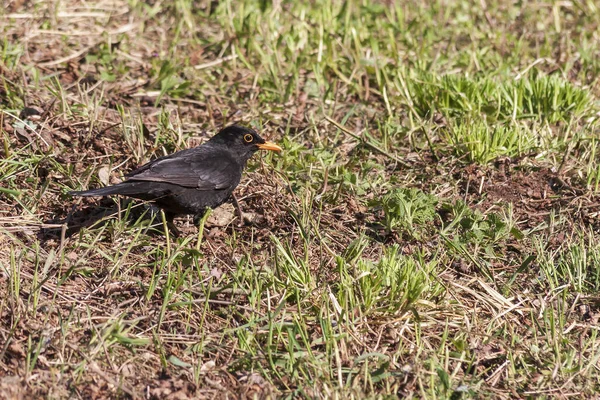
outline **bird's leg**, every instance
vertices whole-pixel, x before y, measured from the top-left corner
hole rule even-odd
[[[161,218],[161,210],[159,207],[152,203],[143,203],[144,209],[148,212],[149,216],[150,219],[157,218]]]
[[[167,218],[166,224],[167,222],[167,227],[172,233],[175,238],[176,236],[176,238],[181,236],[181,232],[176,226],[174,223],[172,218],[170,219]]]
[[[243,213],[242,212],[241,208],[237,199],[235,195],[232,193],[230,197],[235,208],[237,212],[239,219],[238,226],[240,227],[244,225]]]
[[[198,229],[198,240],[196,246],[196,250],[200,251],[200,248],[204,234],[205,224],[207,220],[210,216],[212,212],[212,208],[206,208],[202,214],[196,214],[194,217],[194,223],[197,225]]]
[[[205,214],[203,211],[202,213],[198,213],[193,215],[193,225],[198,228]]]
[[[163,212],[164,217],[164,221],[168,230],[172,233],[173,237],[177,238],[181,236],[181,232],[176,226],[174,223],[174,219],[175,215],[171,213]]]
[[[209,207],[206,207],[203,212],[195,214],[193,218],[193,222],[196,227],[203,225],[210,216],[211,215],[213,210]]]
[[[167,228],[170,230],[174,237],[178,237],[181,236],[181,232],[176,226],[173,221],[176,214],[165,212],[164,213],[165,220],[162,222],[166,223]],[[162,214],[161,209],[154,204],[150,203],[145,205],[149,211],[152,218],[159,218],[159,220],[162,220]]]

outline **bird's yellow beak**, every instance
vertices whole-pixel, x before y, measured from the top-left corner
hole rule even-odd
[[[279,152],[283,150],[281,147],[276,144],[272,142],[268,142],[268,141],[264,143],[258,144],[259,149],[264,150],[269,150]]]

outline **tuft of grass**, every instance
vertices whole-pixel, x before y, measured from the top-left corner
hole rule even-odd
[[[408,85],[414,109],[422,119],[439,111],[449,118],[477,117],[500,121],[529,119],[541,119],[551,123],[589,116],[593,105],[588,91],[574,85],[556,76],[547,76],[534,69],[525,76],[499,80],[482,77],[463,75],[439,75],[418,71],[412,72]]]
[[[598,231],[598,80],[600,72],[597,6],[592,2],[393,2],[281,2],[180,0],[172,2],[117,1],[82,5],[66,0],[62,2],[10,2],[0,10],[0,366],[0,397],[162,398],[175,393],[180,397],[325,398],[478,398],[595,396],[600,386],[597,370],[600,344],[596,328],[599,250],[593,233]],[[175,239],[141,203],[110,199],[71,199],[68,190],[117,182],[126,172],[152,158],[200,144],[222,126],[235,122],[254,127],[267,139],[283,144],[284,153],[254,156],[236,190],[247,224],[228,223],[226,209],[215,210],[198,232],[186,217],[175,221],[185,235]]]
[[[435,260],[425,262],[423,254],[417,254],[413,256],[403,256],[397,244],[384,249],[381,259],[376,263],[366,261],[358,262],[357,267],[358,278],[356,284],[360,289],[357,297],[362,301],[356,305],[361,307],[365,313],[374,312],[382,312],[386,313],[403,312],[413,309],[420,300],[426,300],[429,296],[434,297],[440,289],[432,279],[438,269]]]
[[[464,158],[470,163],[486,164],[500,157],[517,157],[528,153],[537,148],[537,140],[531,130],[519,124],[510,124],[512,125],[499,124],[491,125],[482,121],[468,122],[470,121],[464,121],[448,127],[447,137],[448,142],[452,147],[457,157]]]

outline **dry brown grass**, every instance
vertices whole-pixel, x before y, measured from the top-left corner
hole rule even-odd
[[[593,34],[599,18],[594,4],[468,4],[464,2],[389,5],[360,3],[307,5],[273,2],[263,10],[252,2],[33,2],[5,1],[0,16],[0,127],[3,158],[0,162],[0,398],[354,398],[394,396],[424,398],[503,398],[593,396],[598,390],[598,299],[600,251],[596,238],[599,227],[597,128],[598,38]],[[237,191],[249,221],[239,228],[228,211],[208,222],[202,238],[186,217],[177,221],[187,234],[180,238],[165,237],[161,223],[140,218],[144,205],[118,200],[73,200],[67,190],[117,182],[124,172],[156,156],[201,143],[219,127],[235,121],[259,127],[263,136],[283,144],[285,153],[254,159]],[[507,154],[489,163],[467,162],[472,136],[459,137],[460,146],[449,140],[455,127],[476,119],[535,137],[535,144],[525,149],[499,148]],[[541,93],[525,96],[539,110],[563,95],[571,109],[561,106],[550,116],[513,108],[519,118],[501,116],[504,83],[530,78],[534,71],[557,95],[550,100]],[[439,199],[433,219],[422,224],[382,205],[383,196],[405,187],[417,188]],[[476,101],[468,96],[469,85],[483,89]],[[390,216],[402,221],[392,230],[384,224]],[[422,100],[432,113],[421,115]],[[479,78],[501,83],[486,86]]]

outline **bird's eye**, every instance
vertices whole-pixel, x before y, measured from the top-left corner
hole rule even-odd
[[[246,143],[250,143],[254,140],[253,135],[249,134],[245,134],[244,136],[244,140]]]

